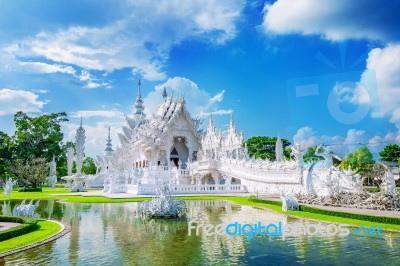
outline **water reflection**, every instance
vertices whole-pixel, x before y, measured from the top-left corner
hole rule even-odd
[[[384,237],[368,237],[351,235],[347,237],[309,237],[305,236],[287,237],[284,241],[279,238],[256,237],[249,241],[242,236],[222,236],[188,235],[188,221],[194,220],[215,225],[222,223],[228,224],[236,221],[243,224],[260,222],[290,224],[303,221],[252,207],[236,205],[226,201],[187,201],[187,219],[165,220],[142,220],[139,203],[105,204],[63,204],[53,201],[42,201],[38,209],[42,217],[60,220],[71,225],[71,232],[58,240],[34,249],[4,258],[0,265],[151,265],[258,265],[291,265],[316,264],[333,265],[352,264],[356,265],[377,264],[394,265],[400,261],[400,256],[397,251],[400,245],[400,238],[398,234],[385,233]],[[16,203],[2,205],[2,212],[13,207]]]

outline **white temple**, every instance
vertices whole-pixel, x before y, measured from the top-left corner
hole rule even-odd
[[[303,153],[298,145],[291,146],[293,160],[286,161],[283,156],[283,144],[279,137],[276,144],[276,161],[253,159],[248,156],[243,134],[238,132],[232,117],[226,134],[221,133],[216,127],[211,116],[206,131],[202,131],[200,120],[192,118],[186,107],[184,98],[176,98],[168,96],[164,87],[163,94],[163,101],[156,112],[150,117],[146,117],[141,92],[141,85],[139,80],[138,91],[134,107],[133,116],[126,116],[126,124],[119,135],[121,146],[113,151],[109,133],[106,145],[105,156],[97,156],[96,163],[100,172],[90,180],[92,184],[103,184],[105,193],[155,194],[158,184],[168,183],[173,194],[193,194],[247,192],[262,192],[271,194],[286,195],[297,193],[316,193],[320,195],[328,195],[333,189],[340,189],[344,191],[359,191],[363,188],[361,178],[351,171],[341,171],[332,165],[332,153],[328,147],[321,147],[317,150],[326,160],[315,163],[306,166],[303,161]]]

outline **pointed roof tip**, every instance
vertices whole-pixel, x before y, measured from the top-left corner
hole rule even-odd
[[[164,99],[167,98],[168,94],[167,93],[165,85],[163,89],[162,95]]]
[[[141,98],[141,81],[139,78],[138,85],[138,92],[137,96],[140,100]]]
[[[80,123],[80,127],[82,127],[82,114],[81,116]]]

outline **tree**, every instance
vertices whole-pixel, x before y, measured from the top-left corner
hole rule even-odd
[[[8,174],[6,170],[7,170],[7,165],[11,162],[12,158],[12,153],[13,145],[12,138],[5,133],[0,131],[0,179],[2,179],[6,178]]]
[[[272,161],[276,159],[275,148],[276,143],[277,139],[276,137],[261,136],[257,136],[255,137],[249,138],[246,142],[248,150],[248,154],[255,157],[256,158],[264,159],[268,159]],[[285,139],[281,139],[282,141],[284,152],[285,157],[287,156],[287,152],[288,152],[285,148],[290,145],[289,141]]]
[[[305,163],[319,161],[325,159],[321,156],[316,155],[315,153],[318,146],[312,146],[307,149],[303,156],[303,159]]]
[[[379,153],[380,156],[382,161],[395,162],[397,162],[400,158],[400,145],[396,144],[392,144],[385,146],[383,150],[380,152]]]
[[[342,161],[340,165],[342,169],[348,169],[349,166],[358,173],[362,175],[367,175],[365,174],[370,173],[375,162],[373,158],[373,156],[371,152],[366,146],[360,148],[356,151],[352,153],[347,154],[345,160]]]
[[[49,165],[47,161],[43,158],[32,158],[27,160],[17,159],[11,164],[9,166],[10,171],[14,173],[17,177],[18,183],[20,186],[29,187],[34,187],[32,188],[40,187],[47,179],[49,175]]]
[[[82,168],[82,172],[86,174],[96,174],[96,166],[94,162],[94,159],[90,157],[86,157],[83,162]]]
[[[62,146],[63,135],[61,131],[61,123],[68,121],[65,112],[46,114],[35,117],[30,117],[26,114],[20,111],[14,115],[14,119],[16,130],[14,137],[15,154],[16,158],[27,161],[31,158],[45,158],[49,163],[54,155],[57,157],[63,153]]]

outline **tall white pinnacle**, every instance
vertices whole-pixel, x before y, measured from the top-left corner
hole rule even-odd
[[[74,148],[72,147],[68,147],[67,150],[67,170],[68,176],[71,176],[72,174],[73,163],[74,157]]]
[[[276,161],[278,162],[282,162],[283,160],[283,144],[281,139],[278,133],[278,138],[277,138],[275,150],[276,154]]]
[[[106,141],[105,156],[111,156],[113,151],[112,146],[110,135],[110,128],[109,126],[108,133],[108,139],[107,137]]]
[[[75,138],[76,165],[76,169],[78,174],[80,174],[81,173],[84,155],[85,143],[85,130],[82,125],[82,116],[80,126],[77,130],[77,132]]]

